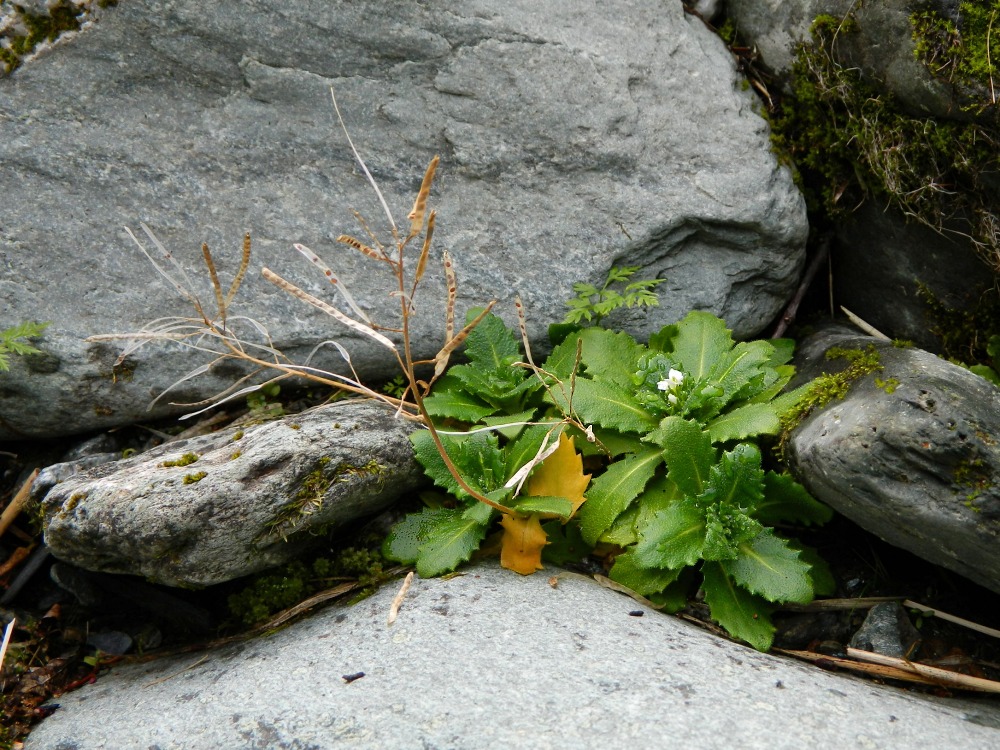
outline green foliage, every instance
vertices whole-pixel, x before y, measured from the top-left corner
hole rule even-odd
[[[476,428],[464,433],[439,433],[445,454],[471,489],[516,512],[569,516],[565,498],[523,498],[515,495],[514,476],[541,450],[547,433],[555,427],[579,436],[582,424],[593,430],[594,447],[586,449],[597,469],[580,510],[566,523],[555,519],[544,525],[556,559],[563,562],[600,543],[620,548],[609,576],[673,609],[680,607],[697,572],[714,618],[732,633],[761,649],[768,649],[773,632],[769,617],[775,603],[810,601],[816,589],[813,571],[823,580],[822,562],[773,530],[773,525],[823,523],[831,513],[788,476],[764,469],[758,439],[779,434],[782,415],[804,393],[779,395],[793,375],[788,342],[735,342],[721,320],[706,312],[693,312],[676,324],[664,328],[644,347],[626,334],[591,327],[559,332],[565,336],[537,371],[524,366],[516,337],[495,316],[487,316],[468,341],[469,363],[450,370],[426,401],[430,413]],[[472,499],[457,482],[429,431],[412,437],[417,457],[432,480],[452,497],[448,507],[430,507],[409,516],[392,531],[383,549],[386,557],[416,566],[422,576],[450,571],[476,551],[500,512]],[[578,427],[560,427],[567,419]],[[490,422],[498,429],[482,430]]]
[[[665,279],[642,280],[630,282],[631,277],[639,270],[640,266],[613,266],[608,274],[603,285],[599,288],[587,283],[577,283],[572,286],[576,296],[568,300],[566,304],[570,309],[564,319],[564,324],[578,324],[585,322],[599,325],[602,319],[616,309],[623,307],[629,308],[646,306],[651,307],[658,306],[659,300],[654,288]]]
[[[40,337],[49,323],[39,323],[25,322],[0,332],[0,372],[9,370],[10,364],[9,354],[17,355],[38,354],[41,351],[29,344],[24,340]]]

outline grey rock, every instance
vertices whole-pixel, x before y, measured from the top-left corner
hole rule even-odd
[[[699,748],[906,747],[991,747],[1000,739],[997,703],[934,699],[838,674],[722,640],[680,619],[650,610],[634,618],[637,602],[574,574],[560,573],[557,587],[547,583],[549,573],[523,577],[483,563],[450,580],[414,580],[394,625],[386,626],[388,610],[399,585],[390,585],[353,607],[334,606],[267,638],[210,652],[115,668],[94,684],[59,697],[60,709],[40,723],[26,741],[26,750],[225,747],[362,748],[512,748],[657,747],[665,742]]]
[[[547,324],[561,318],[574,281],[601,282],[611,265],[637,264],[639,278],[664,277],[661,307],[621,321],[641,337],[697,308],[719,313],[740,338],[760,332],[790,297],[801,269],[807,229],[803,199],[770,150],[767,127],[722,42],[677,3],[655,4],[625,0],[582,6],[551,0],[398,3],[264,0],[250,12],[238,1],[133,0],[103,14],[99,22],[0,81],[0,182],[5,198],[0,243],[0,320],[51,320],[39,345],[45,355],[17,359],[0,387],[0,439],[72,433],[144,419],[149,401],[209,358],[177,347],[143,347],[115,370],[121,347],[112,342],[84,343],[91,335],[130,332],[156,317],[192,314],[187,304],[154,272],[120,227],[145,221],[186,269],[210,313],[214,304],[198,250],[203,240],[213,249],[224,285],[234,272],[244,231],[252,232],[256,258],[234,311],[265,323],[276,345],[299,362],[320,342],[337,337],[352,353],[356,369],[367,379],[394,375],[395,356],[258,278],[261,263],[328,300],[334,291],[291,247],[298,240],[324,256],[373,318],[391,326],[399,309],[385,269],[334,241],[342,232],[368,239],[349,211],[357,208],[384,238],[386,221],[331,114],[330,87],[334,85],[348,128],[399,221],[409,209],[433,153],[443,156],[431,202],[438,210],[436,247],[451,249],[459,277],[458,313],[497,297],[499,311],[512,323],[515,291],[526,303],[532,337],[541,349]],[[433,356],[443,339],[444,279],[434,254],[412,330],[416,357]],[[220,366],[178,388],[174,401],[197,401],[230,386],[241,370]],[[335,352],[325,348],[315,361],[319,367],[343,367]],[[172,411],[163,400],[153,415]]]
[[[939,302],[953,309],[971,309],[995,283],[995,274],[982,261],[965,237],[950,233],[940,233],[906,218],[897,211],[886,211],[873,202],[867,202],[837,226],[833,268],[834,295],[838,302],[890,337],[912,341],[923,348],[940,352],[941,342],[933,332],[936,323],[930,315],[928,305],[918,294],[919,285],[924,284]]]
[[[58,483],[65,481],[79,472],[98,466],[116,461],[122,457],[121,452],[90,454],[75,460],[62,462],[48,466],[41,470],[32,484],[31,491],[32,500],[41,500],[48,491]]]
[[[910,658],[914,646],[920,639],[920,635],[909,619],[908,615],[899,602],[881,602],[871,608],[861,627],[852,637],[849,645],[855,648],[897,658]]]
[[[378,403],[354,400],[342,402],[256,426],[225,429],[213,434],[166,444],[135,457],[82,472],[55,486],[44,499],[45,539],[55,557],[90,570],[143,576],[151,581],[176,586],[204,586],[229,580],[285,562],[307,551],[322,531],[383,510],[402,494],[417,487],[423,479],[408,439],[412,426]],[[197,461],[185,466],[164,466],[188,454],[195,454]]]
[[[797,357],[802,379],[843,368],[844,360],[827,361],[824,354],[832,347],[861,350],[874,346],[883,369],[855,381],[846,397],[812,413],[792,432],[786,453],[791,470],[815,497],[886,541],[996,591],[1000,591],[1000,456],[996,446],[1000,428],[1000,390],[984,379],[920,349],[895,347],[889,342],[834,328],[819,332],[804,342]]]

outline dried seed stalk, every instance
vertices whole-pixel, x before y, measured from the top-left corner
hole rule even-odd
[[[248,269],[251,255],[251,237],[249,233],[245,233],[243,243],[242,254],[239,268],[227,293],[225,299],[225,304],[227,308],[231,303],[240,287]]]
[[[219,318],[223,327],[225,327],[226,315],[226,306],[218,276],[216,267],[207,243],[203,242],[202,249],[203,258],[208,269],[210,279],[217,304]]]
[[[398,351],[396,345],[390,340],[373,329],[349,317],[330,305],[306,292],[267,268],[262,268],[262,276],[270,282],[337,319],[341,323],[373,339],[394,352]]]
[[[414,237],[422,230],[427,201],[434,175],[439,162],[439,156],[435,155],[431,161],[426,171],[412,210],[407,217],[411,221],[410,233],[410,237]]]
[[[387,260],[384,252],[379,251],[364,244],[355,238],[347,235],[341,235],[336,238],[336,241],[354,248],[369,257],[382,261]]]
[[[366,323],[371,324],[371,321],[363,311],[357,304],[353,297],[349,292],[346,286],[337,276],[319,257],[316,253],[309,248],[299,243],[294,243],[294,248],[320,270],[331,284],[335,286],[343,296],[348,305],[357,316],[363,319]]]

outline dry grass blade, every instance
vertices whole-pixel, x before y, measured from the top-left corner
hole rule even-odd
[[[871,336],[884,340],[891,340],[889,337],[871,325],[843,306],[839,308],[848,318],[852,324]]]
[[[341,235],[336,238],[336,241],[354,248],[367,256],[377,260],[384,261],[388,260],[383,252],[375,249],[364,244],[355,238],[347,235]]]
[[[929,685],[937,684],[934,680],[922,676],[910,671],[887,665],[879,665],[836,656],[822,654],[814,652],[773,648],[772,653],[784,654],[804,661],[808,661],[825,668],[842,668],[861,673],[875,678],[890,679]]]
[[[202,248],[202,254],[208,270],[210,279],[217,304],[219,318],[223,327],[225,327],[226,313],[226,305],[219,280],[216,267],[207,243],[203,243]]]
[[[398,230],[389,208],[378,186],[356,148],[351,138],[338,106],[334,90],[331,86],[330,90],[333,106],[339,122],[354,156],[370,184],[375,192],[391,226],[394,236]]]
[[[239,289],[249,267],[251,252],[251,236],[247,232],[244,237],[240,264],[236,275],[225,297],[224,303],[227,308],[231,303]]]
[[[434,359],[435,366],[434,375],[434,379],[438,378],[444,371],[447,367],[451,355],[465,340],[469,334],[485,317],[492,309],[498,300],[492,300],[488,304],[476,318],[462,329],[458,334],[452,337],[438,353]]]
[[[349,317],[330,305],[318,299],[266,268],[262,268],[262,274],[265,279],[300,299],[314,306],[333,317],[346,326],[371,338],[392,351],[397,352],[396,345],[389,339],[368,326]]]
[[[426,171],[419,191],[412,209],[407,218],[411,221],[410,236],[415,237],[422,229],[427,202],[434,175],[439,162],[439,156],[435,155],[432,159]]]
[[[201,305],[196,295],[167,271],[153,256],[133,233],[130,228],[125,227],[125,231],[153,266],[171,285],[179,295],[190,301],[200,315],[204,317]],[[145,224],[140,224],[143,230],[165,258],[183,275],[186,282],[190,285],[188,280],[182,269]]]
[[[309,248],[299,243],[293,243],[294,248],[320,270],[331,284],[343,295],[345,301],[355,314],[370,325],[371,321],[361,308],[357,304],[353,297],[349,292],[346,286],[339,278],[319,257],[316,253]]]
[[[993,637],[1000,638],[1000,630],[992,628],[949,614],[910,600],[906,600],[902,602],[904,607],[917,610],[935,617]]]
[[[848,647],[847,654],[852,658],[882,666],[897,669],[938,685],[981,692],[1000,693],[1000,682],[983,678],[971,676],[899,658]]]

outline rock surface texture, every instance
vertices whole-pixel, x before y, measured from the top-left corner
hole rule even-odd
[[[120,748],[412,748],[511,748],[657,747],[665,741],[684,747],[786,750],[808,747],[992,747],[1000,740],[1000,714],[995,703],[933,699],[833,673],[731,643],[574,574],[561,573],[555,587],[546,580],[558,570],[525,577],[482,564],[453,579],[414,580],[394,625],[385,624],[398,585],[391,585],[353,607],[332,607],[267,638],[210,652],[116,668],[94,684],[59,697],[60,708],[29,735],[25,750]]]
[[[408,439],[412,425],[394,417],[392,410],[374,402],[347,401],[255,426],[229,428],[210,435],[168,443],[133,458],[99,466],[58,483],[44,498],[45,540],[56,557],[89,570],[140,575],[153,582],[177,586],[205,586],[247,575],[301,555],[313,541],[323,539],[321,532],[376,513],[421,484],[423,475]]]
[[[1000,427],[1000,390],[981,377],[919,349],[894,347],[892,343],[835,329],[820,332],[804,342],[797,357],[801,377],[841,370],[846,360],[826,360],[826,352],[832,347],[863,352],[872,346],[881,369],[856,379],[846,397],[810,414],[792,433],[786,453],[792,471],[814,496],[888,542],[1000,593],[1000,451],[996,450]]]
[[[300,361],[322,340],[340,338],[363,376],[394,374],[394,356],[259,278],[261,264],[330,300],[334,291],[291,246],[300,241],[324,256],[372,318],[392,326],[399,309],[386,268],[334,241],[342,232],[368,239],[350,209],[358,209],[383,239],[387,221],[333,117],[329,88],[334,87],[347,126],[399,222],[404,221],[432,155],[443,157],[430,203],[439,210],[434,253],[413,332],[416,357],[433,356],[444,338],[442,247],[453,254],[459,279],[458,311],[499,298],[498,312],[513,321],[513,296],[521,293],[534,337],[563,315],[574,281],[600,282],[615,263],[641,266],[636,278],[663,277],[660,308],[621,321],[630,331],[644,335],[696,308],[721,314],[739,337],[760,332],[793,292],[802,263],[807,226],[803,199],[770,150],[767,130],[723,43],[679,3],[535,1],[330,4],[324,0],[201,3],[194,0],[133,0],[103,12],[98,22],[0,81],[0,181],[5,199],[0,241],[0,320],[51,320],[40,346],[46,354],[16,362],[0,389],[0,439],[61,434],[141,420],[150,398],[205,361],[201,354],[147,346],[113,373],[119,345],[83,342],[88,335],[134,331],[155,317],[191,314],[188,305],[156,274],[122,229],[144,221],[173,253],[210,309],[214,304],[199,252],[203,240],[214,250],[224,286],[234,273],[244,232],[253,233],[255,261],[235,310],[267,325],[276,345]],[[197,401],[233,383],[228,369],[184,383],[177,400]]]

